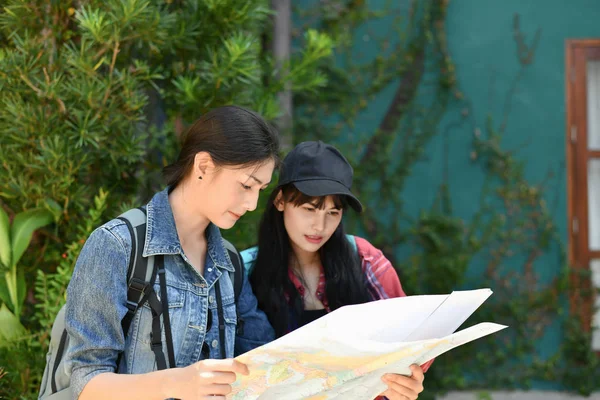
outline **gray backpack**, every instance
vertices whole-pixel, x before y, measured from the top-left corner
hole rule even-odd
[[[147,302],[151,309],[153,318],[151,347],[154,352],[158,370],[168,368],[167,361],[162,350],[160,318],[162,314],[168,355],[168,365],[171,367],[175,365],[171,332],[168,311],[163,314],[162,310],[168,310],[168,303],[162,254],[143,258],[142,253],[144,248],[146,233],[146,213],[144,208],[138,208],[127,211],[117,218],[125,222],[132,238],[132,246],[128,269],[127,312],[122,321],[124,335],[128,334],[129,328],[137,309]],[[51,333],[51,338],[38,399],[43,400],[70,400],[72,396],[70,385],[71,372],[65,367],[64,356],[69,344],[69,339],[65,326],[65,307],[63,306],[55,318]],[[224,243],[234,267],[234,271],[229,273],[233,286],[236,305],[242,288],[244,269],[242,265],[240,255],[232,244],[223,239]],[[220,291],[220,286],[215,284],[219,322],[219,338],[221,342],[225,343],[224,324]],[[158,299],[153,286],[158,274],[162,301]],[[243,334],[243,322],[238,313],[237,320],[237,334]],[[222,358],[225,358],[224,350],[226,346],[220,346]],[[118,367],[122,353],[116,363]]]

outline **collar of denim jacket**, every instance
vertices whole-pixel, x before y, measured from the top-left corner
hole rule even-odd
[[[144,257],[160,254],[170,255],[183,253],[177,232],[172,210],[168,198],[168,187],[162,191],[155,194],[151,201],[147,204],[147,220],[146,239],[143,254]],[[221,268],[230,271],[234,271],[234,268],[223,242],[222,236],[218,227],[211,223],[207,227],[206,235],[207,237],[207,254],[217,268]]]

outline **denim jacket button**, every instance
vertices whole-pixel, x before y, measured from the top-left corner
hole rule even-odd
[[[211,344],[214,349],[215,347],[215,350],[218,346],[218,342],[217,340],[213,340]]]
[[[209,303],[213,304],[215,300],[214,296],[210,295],[209,298]]]

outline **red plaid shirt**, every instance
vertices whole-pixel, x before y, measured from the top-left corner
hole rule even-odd
[[[367,240],[355,236],[358,253],[361,260],[362,269],[369,285],[368,290],[373,300],[378,300],[406,296],[403,290],[397,274],[391,263],[385,257],[382,252],[370,244]],[[321,265],[321,270],[318,284],[316,290],[316,296],[323,304],[327,312],[332,311],[330,310],[325,292],[325,276]],[[290,267],[287,274],[300,295],[304,297],[306,290],[296,275]]]
[[[390,261],[386,258],[380,250],[376,248],[366,240],[360,237],[354,236],[356,242],[358,254],[361,260],[362,271],[365,275],[368,286],[368,291],[372,297],[373,301],[377,300],[407,296],[403,290],[398,276]],[[325,292],[325,275],[321,266],[320,276],[315,295],[323,304],[327,312],[332,311],[330,310]],[[306,290],[291,268],[288,268],[288,275],[300,295],[303,298]],[[421,366],[425,372],[434,361],[431,360]]]
[[[370,244],[367,240],[354,236],[357,247],[357,251],[361,260],[361,265],[367,281],[368,286],[368,290],[374,300],[407,296],[402,288],[398,275],[389,260],[387,260],[381,251]],[[316,291],[316,296],[324,305],[327,312],[331,311],[325,294],[325,279],[324,272],[321,271],[319,282]],[[248,270],[256,258],[258,249],[256,247],[246,250],[241,253]],[[304,297],[305,289],[299,280],[293,273],[291,269],[288,269],[289,277],[295,286],[300,295]],[[420,366],[426,372],[434,360],[431,360]],[[377,400],[385,399],[385,397],[379,396]]]

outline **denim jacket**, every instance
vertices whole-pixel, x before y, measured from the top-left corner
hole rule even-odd
[[[208,358],[220,358],[220,346],[224,345],[227,358],[233,357],[273,340],[274,332],[263,312],[257,309],[257,302],[245,273],[241,292],[237,305],[244,323],[243,336],[236,336],[236,307],[232,283],[227,272],[234,268],[222,241],[219,229],[211,223],[206,232],[208,245],[203,277],[191,266],[181,247],[168,197],[168,189],[154,195],[147,207],[147,230],[143,256],[163,254],[166,273],[168,304],[176,366],[185,367],[207,357],[202,351],[203,346],[209,350]],[[131,248],[131,238],[125,223],[117,218],[97,229],[90,235],[79,256],[67,293],[65,325],[70,337],[70,344],[66,356],[66,368],[71,371],[71,383],[74,399],[78,398],[85,385],[97,374],[115,371],[118,354],[123,351],[119,366],[119,373],[139,374],[156,370],[155,357],[150,347],[152,314],[147,304],[138,309],[126,337],[122,332],[121,321],[126,312],[127,286],[127,271]],[[219,343],[217,304],[215,297],[215,285],[220,285],[224,318],[226,344]],[[163,353],[167,354],[164,328],[162,332]],[[207,313],[212,313],[211,327],[207,330]],[[153,287],[160,298],[158,277]]]

